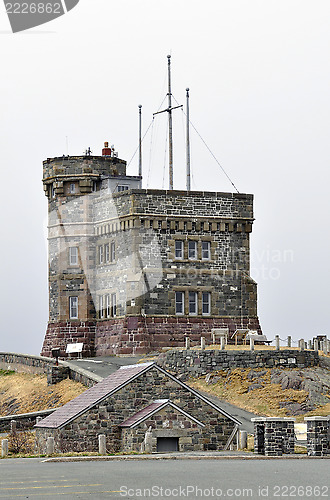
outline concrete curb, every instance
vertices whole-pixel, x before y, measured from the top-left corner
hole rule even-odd
[[[297,459],[301,460],[312,459],[330,459],[330,456],[316,457],[312,457],[305,455],[266,456],[250,454],[242,455],[213,455],[209,456],[205,455],[197,455],[191,456],[182,454],[182,456],[174,455],[166,455],[157,454],[153,455],[139,455],[105,456],[72,457],[60,457],[48,458],[42,461],[43,463],[56,462],[74,462],[97,461],[109,461],[142,460],[266,460]]]

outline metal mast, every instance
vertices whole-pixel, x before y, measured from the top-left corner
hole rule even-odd
[[[172,124],[172,105],[171,100],[172,96],[171,89],[171,55],[167,55],[168,61],[168,102],[169,124],[169,189],[173,191],[173,145]]]
[[[173,140],[172,117],[172,110],[179,108],[182,108],[182,105],[172,107],[171,79],[171,55],[167,55],[168,61],[168,108],[164,110],[154,113],[154,115],[159,114],[164,112],[168,112],[169,116],[169,189],[173,191]]]
[[[137,106],[139,107],[139,169],[138,174],[141,178],[142,174],[142,105]]]
[[[186,183],[187,191],[191,191],[191,183],[190,162],[190,146],[189,125],[189,88],[186,88],[186,152],[187,174],[187,179]]]

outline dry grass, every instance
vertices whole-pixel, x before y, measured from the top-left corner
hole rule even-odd
[[[79,383],[67,379],[55,385],[47,386],[47,377],[43,375],[38,375],[15,373],[11,373],[6,375],[0,374],[0,416],[38,411],[61,406],[86,390],[86,387]]]
[[[190,379],[188,383],[195,389],[205,391],[246,410],[261,416],[282,417],[290,416],[287,409],[279,407],[281,402],[302,403],[307,399],[308,392],[302,390],[286,389],[282,389],[280,384],[271,384],[270,381],[271,370],[262,368],[253,370],[256,372],[266,372],[263,376],[251,381],[246,377],[251,371],[251,369],[241,369],[237,368],[227,372],[225,370],[213,372],[209,383],[207,383],[204,376],[198,379]],[[330,403],[304,415],[300,415],[296,417],[296,421],[303,421],[304,416],[311,415],[329,415]],[[261,382],[262,387],[247,391],[252,384]]]

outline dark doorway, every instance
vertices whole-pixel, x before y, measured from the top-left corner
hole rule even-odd
[[[160,452],[169,452],[178,451],[179,449],[179,438],[175,437],[160,437],[158,438],[157,439],[157,451]]]

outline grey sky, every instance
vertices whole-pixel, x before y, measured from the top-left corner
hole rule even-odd
[[[329,274],[329,171],[330,103],[329,31],[330,5],[329,1],[279,0],[206,0],[202,2],[191,0],[119,0],[81,0],[70,13],[34,30],[11,35],[4,5],[0,6],[1,77],[0,81],[1,139],[1,207],[2,242],[1,249],[0,351],[39,353],[48,316],[46,243],[43,235],[48,205],[42,191],[42,159],[66,153],[66,135],[70,154],[81,154],[89,145],[95,154],[101,154],[102,143],[107,140],[116,147],[120,157],[129,161],[137,145],[138,104],[142,103],[144,130],[166,94],[166,54],[172,53],[173,94],[180,104],[185,101],[185,87],[190,86],[192,121],[240,191],[255,194],[255,222],[251,239],[252,275],[258,283],[260,322],[267,337],[292,335],[296,339],[328,332]],[[166,116],[159,115],[145,140],[143,150],[144,187],[167,187],[167,175],[164,171]],[[196,134],[191,131],[192,151],[193,189],[231,191],[231,186]],[[174,186],[184,189],[184,118],[179,109],[175,114]],[[136,156],[129,167],[128,173],[137,174]]]

